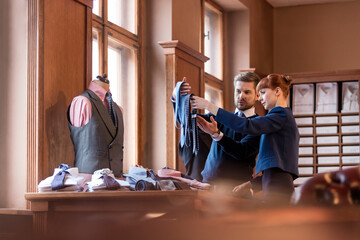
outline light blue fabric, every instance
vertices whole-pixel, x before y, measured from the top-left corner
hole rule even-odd
[[[148,176],[148,172],[145,168],[137,167],[130,167],[129,169],[129,173],[127,174],[123,174],[124,177],[126,177],[126,181],[130,184],[130,187],[133,191],[135,188],[136,183],[140,180],[143,180],[151,183],[155,186],[156,185],[156,181],[152,179],[152,178]]]
[[[191,126],[190,99],[191,94],[183,95],[181,97],[180,91],[181,85],[186,82],[182,81],[181,82],[177,82],[176,87],[176,100],[174,105],[175,124],[176,128],[181,129],[180,144],[182,148],[186,143],[186,146],[190,146],[191,142],[191,138],[190,131]]]

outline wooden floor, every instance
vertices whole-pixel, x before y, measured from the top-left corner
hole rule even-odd
[[[28,210],[10,209],[0,209],[0,239],[3,240],[26,239],[29,237],[33,236],[33,216],[32,212]]]

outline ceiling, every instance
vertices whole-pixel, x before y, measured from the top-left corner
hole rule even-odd
[[[213,0],[213,2],[214,2],[221,6],[224,10],[228,11],[245,10],[247,9],[245,5],[239,0]]]
[[[321,4],[326,3],[343,2],[356,1],[354,0],[266,0],[267,2],[275,8],[280,7],[298,6],[300,5]],[[230,11],[243,10],[247,9],[245,5],[240,1],[242,0],[213,0],[214,2],[218,4],[222,7],[227,11]]]
[[[305,5],[316,4],[331,3],[338,2],[342,2],[355,1],[353,0],[266,0],[268,3],[274,7],[283,7],[294,6]]]

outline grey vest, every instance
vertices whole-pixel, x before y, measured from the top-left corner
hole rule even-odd
[[[82,95],[90,100],[92,107],[92,115],[90,120],[86,125],[79,127],[75,127],[70,123],[69,113],[70,105],[67,113],[71,139],[74,145],[75,157],[75,167],[78,167],[80,173],[92,173],[96,170],[104,168],[110,168],[116,177],[121,177],[123,168],[123,144],[124,128],[122,112],[116,103],[114,101],[114,107],[116,114],[118,125],[119,126],[115,127],[107,110],[103,103],[95,93],[90,90],[86,90]]]

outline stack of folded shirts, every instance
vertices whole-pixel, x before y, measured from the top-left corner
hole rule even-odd
[[[40,182],[38,185],[38,192],[45,192],[66,191],[82,191],[82,189],[80,186],[81,183],[84,177],[80,176],[79,177],[78,168],[70,168],[66,170],[69,174],[66,174],[64,180],[63,185],[65,185],[61,188],[56,190],[52,190],[51,185],[55,175],[57,175],[63,169],[59,168],[55,168],[54,170],[54,174],[52,176],[48,177]]]
[[[95,171],[93,175],[92,174],[91,182],[87,182],[88,187],[88,191],[91,192],[101,190],[113,190],[117,189],[124,190],[128,190],[130,185],[129,184],[129,183],[123,180],[120,180],[116,179],[113,173],[110,169],[106,168],[103,169]],[[118,187],[114,186],[113,188],[109,188],[104,180],[104,176],[110,177],[114,184],[111,185],[117,185],[118,182]]]

